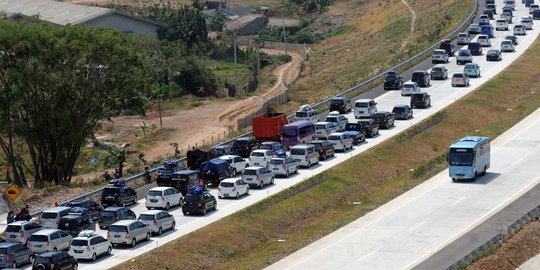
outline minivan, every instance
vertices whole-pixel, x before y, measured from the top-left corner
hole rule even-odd
[[[468,48],[472,55],[482,55],[482,51],[483,51],[482,47],[479,42],[474,41],[476,42],[470,42],[468,46]]]
[[[318,118],[317,114],[313,108],[309,105],[303,105],[301,106],[300,106],[298,111],[296,111],[295,116],[295,121],[303,121],[301,120],[308,121],[314,123],[318,121]]]
[[[47,209],[41,213],[40,220],[41,225],[45,228],[55,229],[58,228],[58,224],[60,220],[62,217],[67,215],[70,213],[71,207],[55,207]]]
[[[341,114],[349,113],[352,109],[351,101],[346,97],[335,97],[330,100],[329,112],[330,111],[337,111]]]
[[[376,108],[377,103],[372,99],[360,99],[355,101],[355,107],[354,112],[355,118],[359,119],[360,118],[370,118],[373,113],[377,112],[377,106]]]
[[[123,220],[115,223],[110,226],[108,232],[108,238],[114,247],[121,244],[127,244],[132,246],[130,247],[135,247],[138,241],[146,240],[150,240],[150,230],[149,226],[138,220]]]
[[[271,171],[266,168],[262,167],[247,167],[242,173],[241,179],[245,182],[250,186],[258,186],[262,188],[267,184],[273,184],[274,182],[274,177]]]
[[[4,269],[7,268],[18,269],[18,267],[24,264],[32,262],[33,256],[32,252],[29,248],[24,245],[20,243],[0,243],[0,268]]]
[[[35,253],[39,253],[47,251],[60,250],[64,250],[69,248],[71,240],[74,238],[66,232],[58,229],[43,229],[33,234],[28,240],[28,247]]]
[[[486,35],[490,38],[493,38],[494,36],[494,29],[492,25],[490,24],[485,25],[481,26],[481,33],[479,34]]]
[[[332,133],[337,131],[335,124],[330,122],[318,122],[314,124],[315,128],[315,133],[314,138],[322,139],[326,139],[328,135]]]
[[[7,225],[6,229],[4,232],[5,240],[9,242],[19,242],[25,244],[27,240],[33,233],[38,231],[42,229],[40,225],[32,221],[16,221]]]
[[[415,82],[421,87],[426,87],[430,85],[430,78],[429,73],[425,70],[417,70],[413,72],[411,81]]]
[[[310,167],[312,166],[310,165],[317,164],[319,161],[319,154],[315,146],[311,145],[307,145],[303,144],[305,145],[299,145],[292,147],[290,153],[290,157],[296,160],[297,161],[299,166]]]
[[[298,171],[298,163],[294,159],[290,157],[285,157],[287,158],[272,158],[269,164],[269,170],[272,171],[273,175],[276,176],[281,175],[287,177],[291,174],[297,173]]]
[[[341,151],[345,152],[348,149],[352,149],[353,147],[353,140],[351,137],[347,136],[343,133],[333,133],[328,137],[328,141],[332,143],[334,145],[334,149],[337,151]]]
[[[141,213],[138,218],[138,220],[145,224],[149,227],[151,233],[158,234],[156,235],[161,235],[163,231],[168,230],[174,230],[175,226],[175,218],[170,214],[166,211],[162,210],[150,210]]]
[[[120,220],[132,220],[136,219],[136,214],[131,210],[125,207],[111,207],[104,209],[101,213],[99,220],[99,226],[102,230],[107,228],[112,224]]]

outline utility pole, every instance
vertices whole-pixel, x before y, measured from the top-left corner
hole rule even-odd
[[[282,22],[284,38],[285,48],[285,53],[286,57],[288,55],[287,50],[287,44],[286,33],[284,17],[284,13],[283,9],[284,7],[284,3],[282,0],[282,13],[281,11],[282,18]]]
[[[238,85],[237,68],[237,60],[236,37],[236,33],[237,32],[233,31],[233,37],[234,55],[234,79],[235,93],[237,96],[238,92]]]
[[[255,40],[256,44],[257,60],[257,89],[259,88],[260,70],[260,40],[258,39]]]

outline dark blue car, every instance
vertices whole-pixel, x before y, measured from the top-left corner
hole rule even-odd
[[[13,268],[15,269],[24,264],[31,263],[33,254],[31,250],[23,244],[19,243],[6,243],[0,243],[0,268]]]

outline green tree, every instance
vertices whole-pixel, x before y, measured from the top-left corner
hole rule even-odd
[[[199,10],[189,6],[184,5],[179,10],[171,10],[166,14],[164,19],[167,24],[167,26],[158,30],[158,37],[161,39],[166,39],[172,41],[178,41],[186,43],[190,48],[195,44],[206,44],[207,42],[208,31],[205,16]]]
[[[199,59],[197,56],[192,55],[183,58],[180,63],[177,71],[174,77],[174,81],[186,91],[198,97],[205,97],[215,95],[219,87],[219,80],[207,67],[204,61]]]
[[[138,51],[133,49],[133,37],[125,35],[114,30],[79,26],[58,27],[46,24],[8,21],[0,21],[0,94],[4,106],[0,106],[0,114],[3,118],[0,124],[0,143],[10,162],[19,175],[14,177],[24,177],[23,167],[35,178],[35,185],[39,186],[46,182],[63,183],[70,182],[74,165],[82,146],[100,128],[100,121],[122,112],[144,113],[144,95],[148,91],[150,80],[143,55]],[[24,160],[19,159],[12,142],[15,138],[24,141],[31,165],[27,167]]]

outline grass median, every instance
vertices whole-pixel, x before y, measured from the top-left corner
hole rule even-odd
[[[458,138],[468,135],[480,135],[496,137],[521,120],[540,106],[540,42],[538,38],[531,47],[507,69],[478,89],[410,129],[343,163],[243,210],[178,239],[157,249],[140,256],[136,260],[124,263],[114,269],[260,269],[277,261],[349,223],[414,187],[447,167],[445,159],[449,144]]]

